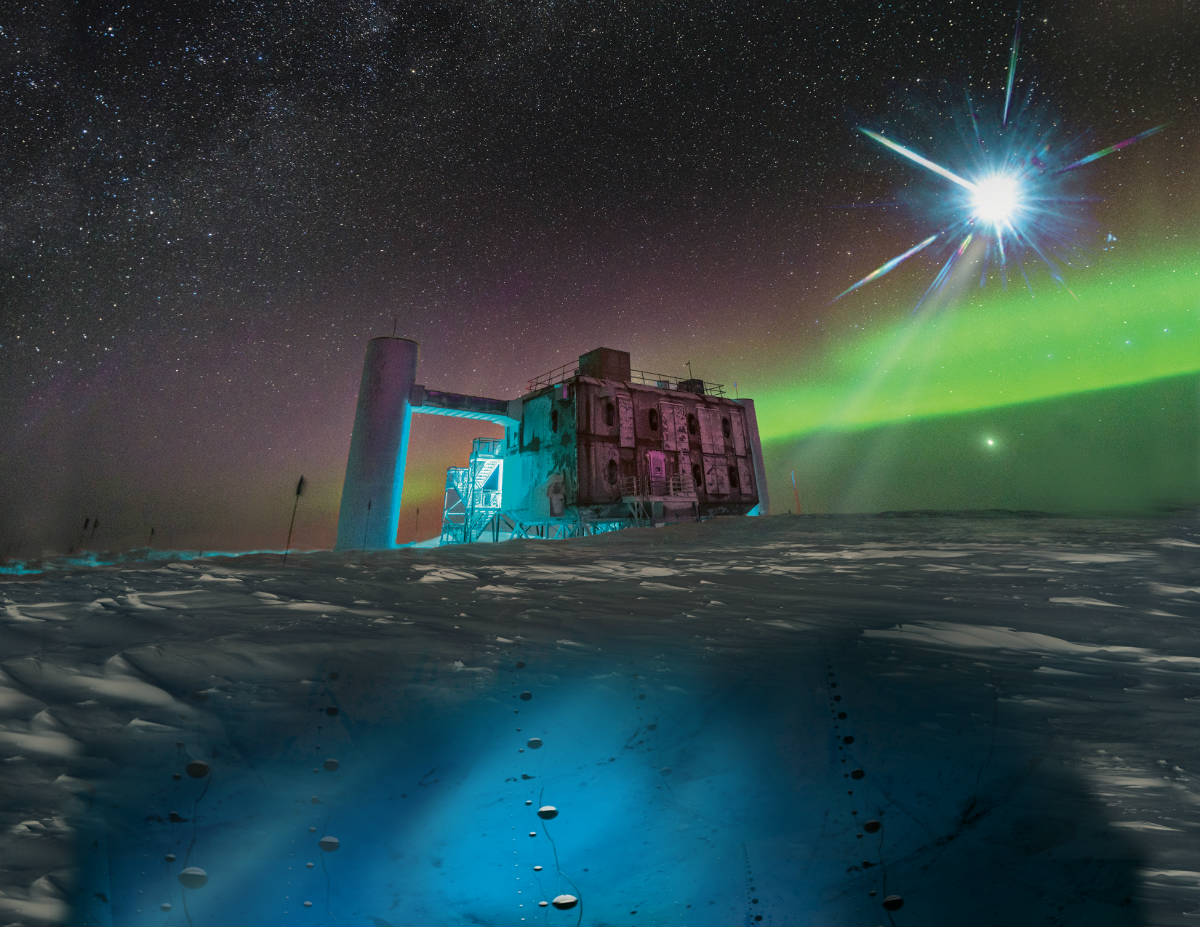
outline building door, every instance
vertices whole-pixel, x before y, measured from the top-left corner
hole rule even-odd
[[[647,472],[650,490],[650,495],[667,495],[666,455],[663,451],[653,450],[646,452]]]

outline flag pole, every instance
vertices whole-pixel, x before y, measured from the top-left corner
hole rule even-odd
[[[369,521],[373,500],[369,498],[364,519],[364,527],[362,547],[362,563],[365,564],[366,547],[368,535]]]
[[[287,540],[282,562],[285,565],[290,548],[299,500],[305,485],[305,480],[303,475],[301,475],[297,484],[295,492],[295,498],[289,526]]]

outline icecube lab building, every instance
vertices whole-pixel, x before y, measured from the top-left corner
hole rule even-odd
[[[632,370],[628,352],[599,347],[566,366],[530,380],[523,397],[507,400],[436,391],[416,383],[419,344],[403,337],[372,338],[366,353],[339,514],[337,549],[388,549],[396,547],[411,415],[439,415],[487,421],[504,427],[504,438],[475,438],[468,465],[447,471],[441,543],[465,543],[521,537],[563,538],[652,524],[725,515],[766,515],[769,501],[753,400],[727,398],[721,385]]]

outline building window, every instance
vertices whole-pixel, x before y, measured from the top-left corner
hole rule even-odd
[[[552,431],[557,432],[559,424],[559,417],[557,409],[552,409],[550,415],[550,422]]]
[[[660,421],[658,409],[651,408],[648,413],[649,427],[651,431],[657,432],[659,429]]]
[[[606,468],[606,479],[610,486],[616,486],[618,481],[618,462],[614,459],[610,459]]]
[[[740,482],[738,470],[736,466],[730,465],[728,469],[729,484],[732,489],[736,490],[740,488]]]
[[[730,439],[732,435],[732,428],[730,419],[727,417],[722,417],[722,429],[723,435],[726,440]]]
[[[699,431],[699,425],[698,420],[695,414],[689,413],[687,417],[687,428],[689,435],[697,435]]]
[[[691,468],[694,486],[698,491],[703,485],[703,473],[700,464],[696,463],[693,463]]]
[[[607,402],[605,406],[604,415],[605,424],[608,428],[614,426],[616,413],[615,406],[612,402]]]

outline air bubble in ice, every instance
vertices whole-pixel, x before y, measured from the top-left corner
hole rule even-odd
[[[579,902],[575,895],[568,894],[562,894],[555,897],[552,901],[553,906],[561,910],[566,910],[574,907]]]
[[[188,763],[185,770],[190,777],[195,778],[202,778],[208,775],[210,771],[210,767],[205,761],[195,760]]]
[[[325,770],[330,771],[336,771],[339,767],[339,760],[332,758],[326,758],[323,764]]]
[[[178,878],[179,882],[186,888],[193,889],[198,889],[206,884],[208,877],[206,872],[203,868],[191,866],[186,868],[179,873]]]
[[[900,909],[903,904],[902,896],[893,894],[886,897],[882,903],[884,908],[889,911],[894,911]]]
[[[543,746],[543,742],[540,738],[534,737],[527,740],[527,746],[531,749],[538,749]]]
[[[546,805],[538,808],[537,815],[544,820],[549,820],[554,818],[558,815],[558,811],[556,807],[551,805]]]
[[[332,852],[338,849],[340,845],[340,841],[336,836],[327,835],[320,838],[318,842],[320,849],[327,852]]]
[[[877,820],[868,820],[863,825],[863,829],[868,833],[875,833],[879,831],[881,827],[881,822]]]

